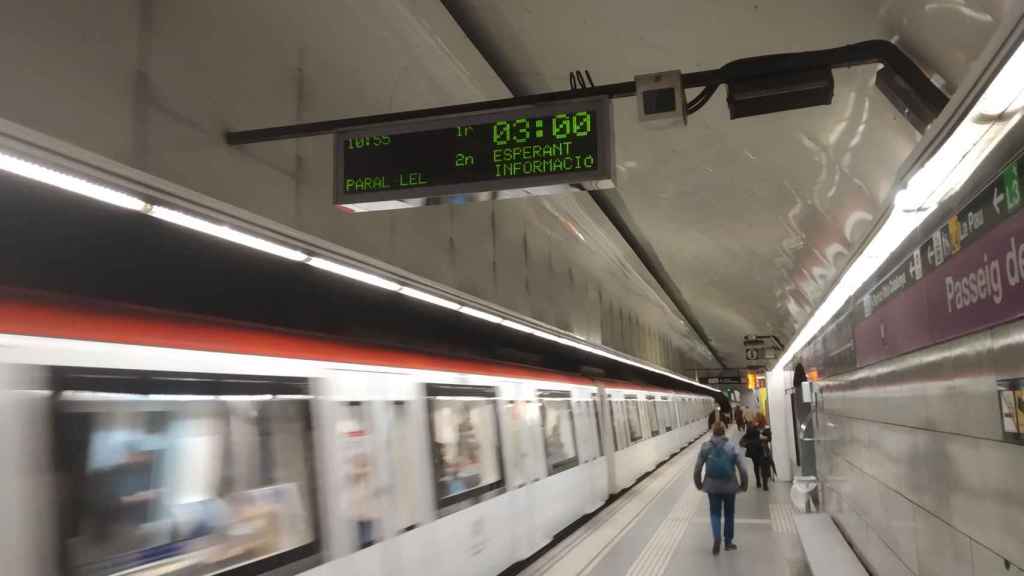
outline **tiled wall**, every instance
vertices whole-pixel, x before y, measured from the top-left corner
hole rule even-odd
[[[1024,563],[1024,446],[1003,438],[996,393],[996,380],[1024,376],[1024,322],[1016,322],[833,379],[822,386],[823,398],[819,413],[818,473],[824,480],[824,502],[874,575],[962,576],[1022,575]]]

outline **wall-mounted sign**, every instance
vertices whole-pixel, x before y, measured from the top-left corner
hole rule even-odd
[[[1024,215],[1019,176],[1024,165],[1024,158],[1019,158],[1001,172],[999,176],[946,221],[866,294],[852,312],[855,319],[854,335],[857,365],[862,366],[1024,316]]]
[[[414,201],[455,195],[472,199],[474,193],[549,186],[560,184],[583,184],[592,189],[613,187],[613,137],[608,98],[591,98],[384,124],[336,134],[335,204],[356,211],[377,208],[396,208],[423,205]]]
[[[1024,442],[1024,378],[1020,379],[1010,379],[997,382],[998,402],[1003,433],[1005,439],[1017,442]]]
[[[742,384],[743,380],[739,375],[727,375],[725,376],[712,376],[700,377],[700,383],[713,386],[738,386]]]

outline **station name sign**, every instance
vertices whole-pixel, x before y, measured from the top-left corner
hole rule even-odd
[[[383,124],[335,134],[335,204],[355,210],[364,210],[375,205],[386,209],[424,205],[416,200],[566,184],[581,184],[600,189],[613,187],[613,141],[608,98],[590,98]]]

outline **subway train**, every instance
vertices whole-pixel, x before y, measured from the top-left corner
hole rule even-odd
[[[120,575],[303,574],[498,574],[542,549],[560,532],[703,434],[713,399],[650,387],[488,362],[470,361],[338,342],[309,336],[135,309],[0,297],[0,509],[4,509],[0,555],[8,574]]]

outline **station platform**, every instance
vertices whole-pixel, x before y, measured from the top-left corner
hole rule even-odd
[[[744,458],[750,480],[750,489],[736,497],[736,551],[723,551],[717,556],[713,555],[707,497],[693,485],[692,472],[700,447],[710,436],[706,435],[673,457],[520,573],[525,576],[638,576],[686,575],[717,576],[810,576],[794,520],[795,511],[789,499],[790,483],[773,482],[768,491],[756,489],[750,460]],[[735,440],[739,435],[733,426],[728,433]]]

